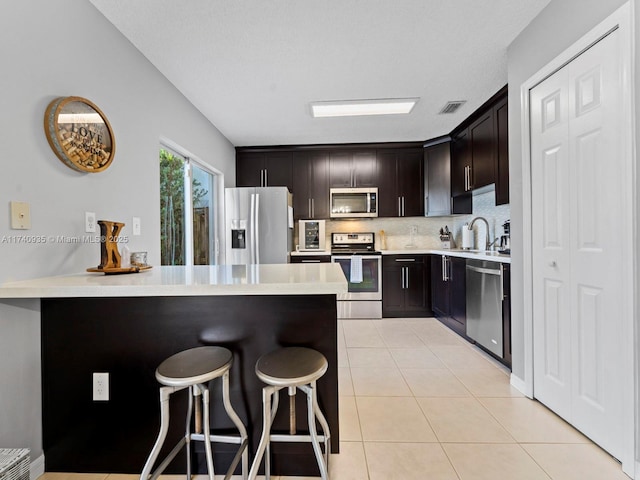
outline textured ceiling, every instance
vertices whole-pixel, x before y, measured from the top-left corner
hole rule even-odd
[[[511,42],[550,0],[200,0],[89,0],[157,67],[235,146],[404,141],[421,141],[448,133],[507,82],[506,49]],[[309,103],[315,101],[382,98],[420,97],[411,114],[381,117],[311,118]],[[466,104],[453,115],[437,115],[448,100],[467,100]]]

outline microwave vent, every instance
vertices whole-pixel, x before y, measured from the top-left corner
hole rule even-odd
[[[438,114],[451,114],[456,112],[466,101],[450,101],[445,104],[445,105]]]

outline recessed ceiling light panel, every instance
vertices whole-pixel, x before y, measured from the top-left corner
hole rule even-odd
[[[410,113],[419,99],[417,98],[396,98],[394,99],[352,100],[342,101],[312,102],[311,107],[312,115],[317,118],[325,117],[357,116],[407,114]]]

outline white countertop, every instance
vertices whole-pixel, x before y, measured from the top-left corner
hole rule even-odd
[[[412,255],[427,254],[446,255],[458,257],[492,261],[511,264],[510,254],[501,254],[497,252],[488,252],[473,250],[451,249],[422,249],[419,248],[415,249],[381,250],[381,255]],[[317,251],[313,252],[305,251],[306,252],[297,251],[290,254],[293,256],[326,255],[330,255],[331,251]]]
[[[400,249],[396,250],[383,250],[380,252],[384,255],[411,255],[426,254],[445,255],[464,258],[492,261],[511,264],[511,258],[509,254],[502,254],[495,251],[490,252],[474,250],[450,249]]]
[[[294,295],[317,294],[338,294],[347,292],[347,282],[340,266],[332,263],[296,264],[209,266],[160,266],[138,273],[111,275],[100,273],[82,273],[6,283],[0,286],[0,298],[37,298],[169,296],[246,295]]]

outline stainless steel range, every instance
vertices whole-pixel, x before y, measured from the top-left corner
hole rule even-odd
[[[338,296],[337,307],[338,318],[382,318],[382,258],[381,253],[375,250],[375,233],[331,233],[331,261],[340,264],[348,282],[348,293]]]

